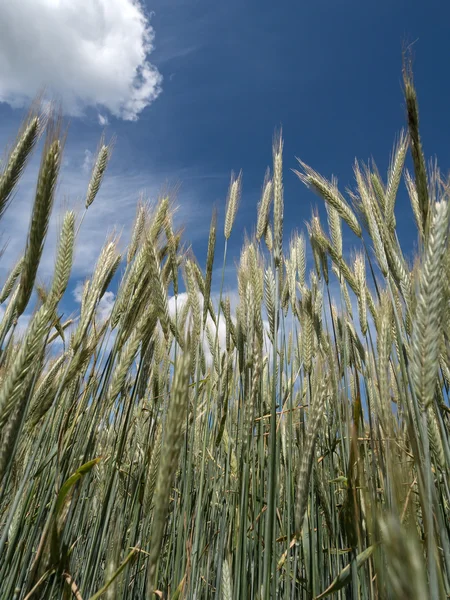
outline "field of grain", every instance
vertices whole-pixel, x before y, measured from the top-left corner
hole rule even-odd
[[[245,241],[236,270],[237,306],[223,290],[229,236],[237,234],[242,175],[231,177],[223,232],[212,214],[205,269],[200,268],[182,233],[174,227],[172,199],[163,196],[154,205],[139,204],[132,236],[122,256],[115,236],[107,239],[90,278],[85,282],[79,314],[62,318],[78,231],[85,216],[69,211],[63,216],[52,282],[45,288],[37,279],[65,144],[58,117],[32,108],[0,172],[0,214],[14,210],[14,192],[34,148],[43,137],[41,164],[23,257],[14,265],[0,292],[3,313],[0,328],[0,598],[5,599],[247,599],[433,599],[450,597],[450,407],[450,293],[449,182],[442,177],[435,162],[427,164],[420,141],[417,97],[408,65],[403,72],[407,127],[397,138],[387,174],[380,174],[375,164],[354,163],[355,186],[346,192],[299,160],[297,175],[327,209],[326,223],[315,213],[301,234],[283,228],[283,143],[281,135],[274,136],[273,164],[264,181],[253,236]],[[416,228],[416,256],[403,253],[396,232],[396,196],[407,191]],[[84,203],[88,212],[106,173],[112,147],[101,141]],[[108,319],[100,319],[97,306],[111,285],[117,295]],[[18,325],[23,314],[32,315],[24,332]]]

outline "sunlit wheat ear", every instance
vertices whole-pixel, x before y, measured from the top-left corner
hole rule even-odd
[[[366,166],[365,173],[364,182],[357,173],[358,184],[360,188],[362,196],[362,202],[365,207],[368,228],[373,240],[375,253],[383,272],[388,266],[396,283],[400,286],[405,302],[409,303],[410,274],[395,234],[395,219],[393,211],[394,207],[389,208],[388,200],[386,200],[386,211],[392,210],[391,220],[389,221],[388,216],[383,215],[380,207],[375,197],[375,193],[371,184],[371,176]],[[390,168],[394,171],[399,168],[399,161],[402,162],[402,158],[397,158],[396,164]],[[391,178],[400,177],[401,172],[396,175],[393,171],[390,176]],[[392,185],[391,192],[395,187],[395,181]],[[402,152],[401,147],[398,152]],[[395,203],[395,199],[391,201]]]
[[[358,162],[355,160],[354,168],[354,172],[358,187],[359,195],[367,222],[369,231],[373,244],[373,249],[380,268],[384,276],[387,276],[389,270],[386,253],[380,228],[380,219],[377,219],[375,214],[376,208],[367,177],[363,173]]]
[[[0,219],[6,208],[12,193],[26,165],[28,159],[32,151],[39,136],[39,131],[41,123],[40,118],[33,115],[25,125],[22,132],[20,133],[13,149],[9,156],[4,169],[0,176]]]
[[[202,313],[200,303],[199,292],[196,284],[196,280],[194,272],[193,262],[187,259],[185,268],[186,270],[186,285],[188,293],[188,300],[191,310],[193,324],[190,329],[192,347],[196,349],[200,341],[202,322]],[[194,350],[191,355],[191,374],[194,375],[195,369],[196,352]]]
[[[215,331],[208,322],[205,327],[204,332],[205,333],[209,351],[211,355],[213,364],[215,369],[218,375],[220,372],[220,365],[219,361],[220,357],[220,349],[216,343],[215,335]],[[203,347],[201,345],[199,348],[200,357],[200,361],[202,361],[202,357],[204,357]],[[201,367],[203,370],[203,365]]]
[[[13,292],[7,305],[4,313],[0,323],[0,339],[4,339],[6,334],[10,329],[16,317],[16,310],[15,305],[19,294],[20,286],[17,286]]]
[[[366,335],[367,329],[367,316],[366,293],[366,284],[365,261],[363,254],[358,254],[354,263],[354,270],[359,292],[357,296],[360,325],[363,335]]]
[[[273,198],[273,182],[270,178],[270,170],[267,169],[264,181],[261,199],[258,205],[257,223],[256,230],[256,238],[259,242],[264,235],[269,221],[270,206]]]
[[[243,299],[245,297],[245,293],[246,285],[250,277],[248,260],[249,250],[249,243],[247,238],[241,251],[239,264],[237,273],[238,285],[238,290],[240,299]]]
[[[281,264],[281,259],[283,251],[283,226],[284,204],[283,177],[283,159],[282,155],[283,151],[283,141],[281,132],[275,135],[273,146],[273,208],[273,219],[274,233],[273,250],[275,265],[278,266]]]
[[[72,347],[75,352],[84,341],[85,336],[92,322],[93,317],[98,304],[114,274],[117,269],[121,258],[117,251],[117,240],[113,237],[112,240],[107,242],[103,247],[96,265],[92,279],[89,283],[86,283],[83,291],[81,307],[81,312],[78,326],[72,338]]]
[[[182,433],[186,417],[185,412],[188,405],[190,358],[190,345],[189,340],[185,345],[186,350],[177,365],[174,376],[167,417],[164,429],[159,470],[154,495],[154,508],[150,544],[148,572],[149,599],[156,585],[156,573],[166,521],[166,517],[169,507],[171,490],[178,463],[183,438]]]
[[[172,219],[168,217],[165,221],[165,231],[168,243],[168,259],[173,287],[173,291],[174,295],[178,295],[179,285],[178,269],[182,262],[182,257],[178,255],[178,252],[182,234],[182,230],[179,230],[175,233],[173,229]]]
[[[300,287],[303,288],[305,285],[306,277],[306,245],[305,238],[302,232],[296,239],[296,251],[297,257],[296,261],[299,280]]]
[[[337,188],[337,184],[335,179],[331,183],[299,159],[297,159],[303,169],[303,173],[294,169],[294,172],[305,185],[314,191],[336,210],[341,217],[358,237],[361,237],[362,232],[358,221],[354,213]]]
[[[302,328],[301,333],[302,333],[301,342],[303,364],[306,373],[310,373],[312,368],[313,349],[314,339],[314,325],[312,315],[312,296],[310,290],[304,289],[300,314],[300,320]]]
[[[230,300],[227,295],[224,302],[224,308],[223,312],[225,320],[226,328],[226,349],[229,353],[231,349],[231,330],[233,326],[231,319],[231,309]],[[450,378],[450,373],[449,376]]]
[[[30,430],[35,426],[46,413],[53,403],[55,390],[53,385],[68,355],[64,354],[57,359],[56,359],[38,385],[33,395],[27,417],[27,424]]]
[[[85,205],[86,209],[93,203],[97,195],[109,161],[111,156],[114,143],[113,139],[108,145],[104,144],[104,141],[102,137],[93,167],[89,184],[86,196]]]
[[[105,271],[103,280],[101,286],[99,286],[100,291],[99,298],[102,298],[106,292],[113,278],[117,271],[122,260],[122,255],[116,253],[111,263]]]
[[[264,276],[261,257],[254,243],[250,243],[248,250],[248,262],[250,274],[250,278],[255,296],[256,305],[259,307],[263,299],[263,292]]]
[[[204,292],[203,315],[203,324],[205,324],[208,312],[211,290],[215,251],[217,228],[217,211],[214,209],[211,221],[208,242],[206,265],[205,290]]]
[[[263,343],[264,331],[261,309],[264,297],[264,273],[262,259],[257,247],[254,243],[250,243],[248,251],[248,262],[250,279],[254,301],[253,311],[254,315],[254,322],[256,333],[261,344]]]
[[[2,289],[0,293],[0,303],[2,303],[9,297],[20,274],[22,270],[24,259],[25,258],[21,257],[14,266],[11,270]]]
[[[406,103],[408,126],[410,141],[410,145],[414,168],[416,190],[420,214],[421,228],[427,235],[430,206],[428,192],[428,184],[426,167],[426,163],[422,147],[419,131],[419,119],[418,104],[416,92],[414,85],[410,58],[405,56],[403,67],[403,78],[404,92]]]
[[[149,229],[149,237],[152,242],[155,243],[164,227],[165,222],[168,217],[169,213],[170,203],[170,199],[168,196],[164,196],[163,198],[159,200],[157,205],[154,211],[151,219],[151,223]]]
[[[429,235],[423,264],[421,268],[419,286],[419,293],[413,329],[412,342],[413,349],[412,358],[412,376],[415,389],[419,402],[426,407],[432,400],[434,395],[435,381],[439,360],[440,339],[442,334],[441,328],[443,289],[441,271],[448,238],[449,208],[448,202],[444,200],[436,204]]]
[[[43,305],[34,316],[19,350],[11,367],[8,372],[7,376],[3,381],[0,390],[0,429],[4,426],[8,417],[17,405],[26,389],[26,385],[28,381],[27,377],[36,360],[40,357],[45,335],[48,331],[50,324],[51,315],[49,313],[47,306]]]
[[[226,214],[224,229],[224,235],[226,240],[229,239],[237,211],[241,194],[242,180],[242,170],[236,179],[232,173],[227,199]]]
[[[380,314],[378,326],[377,346],[378,356],[378,379],[380,399],[379,415],[384,430],[387,436],[390,431],[390,424],[391,410],[389,401],[388,370],[392,344],[391,333],[392,308],[390,299],[387,294],[383,294],[380,303]]]
[[[222,581],[221,600],[232,600],[233,596],[231,575],[230,572],[229,563],[227,559],[224,559],[222,567]]]
[[[245,301],[245,312],[243,311],[245,315],[245,330],[246,338],[249,342],[249,344],[252,344],[255,336],[255,300],[252,286],[249,280],[246,286],[244,303]],[[248,362],[252,361],[253,356],[247,358]]]
[[[203,296],[203,302],[206,302],[206,284],[205,279],[202,272],[200,268],[196,262],[191,262],[193,271],[198,289]],[[207,312],[209,316],[214,324],[217,322],[217,318],[211,296],[209,293],[209,299],[207,303]]]
[[[313,252],[316,251],[318,264],[317,269],[320,273],[323,257],[314,246],[315,243],[323,254],[324,255],[329,255],[334,263],[346,280],[352,290],[356,295],[358,292],[358,288],[356,280],[352,271],[342,257],[337,254],[329,238],[326,236],[321,227],[319,218],[316,215],[312,217],[311,223],[308,227],[312,242],[312,248]]]
[[[59,245],[54,275],[50,292],[47,301],[49,305],[53,305],[55,308],[62,298],[68,284],[72,266],[74,246],[75,224],[75,214],[72,210],[65,214],[62,229],[60,235]]]
[[[145,491],[143,503],[144,509],[147,514],[150,512],[158,474],[161,456],[162,436],[162,425],[158,425],[155,439],[152,450],[148,472],[148,476],[146,480]]]
[[[310,245],[314,262],[316,276],[320,278],[321,276],[321,257],[320,250],[321,248],[318,242],[317,238],[314,234],[312,228],[307,224],[308,231],[310,238]]]
[[[135,221],[134,223],[131,241],[128,249],[127,256],[127,264],[131,263],[135,256],[141,241],[143,232],[145,227],[146,221],[147,210],[141,201],[138,205]]]
[[[145,244],[142,244],[135,257],[129,271],[122,279],[117,295],[111,315],[111,324],[112,328],[116,327],[120,319],[126,312],[126,308],[132,304],[132,299],[134,296],[134,292],[138,289],[140,285],[144,285],[145,276],[144,271],[147,264],[147,249]]]
[[[58,139],[60,123],[56,122],[49,125],[45,147],[39,173],[29,232],[20,282],[20,292],[17,302],[17,311],[19,316],[23,313],[31,296],[39,264],[42,254],[50,218],[62,154],[62,142]]]
[[[340,257],[342,254],[342,234],[341,219],[338,212],[334,207],[329,204],[326,205],[328,218],[328,223],[330,234],[331,240],[335,251]]]
[[[371,163],[370,178],[374,191],[377,200],[380,206],[382,211],[385,212],[386,208],[386,189],[377,167],[374,161],[372,159]]]
[[[269,328],[271,340],[273,340],[275,335],[275,317],[276,295],[276,290],[275,277],[272,269],[270,266],[265,269],[264,278],[265,283],[264,292],[265,302],[268,320],[269,322]]]
[[[366,361],[366,354],[365,349],[359,337],[353,324],[352,320],[347,319],[346,323],[347,327],[348,335],[347,337],[349,342],[352,346],[352,356],[351,360],[355,363],[358,369],[362,370],[362,363]]]
[[[286,315],[289,307],[290,294],[289,293],[289,284],[288,277],[286,277],[280,281],[281,287],[280,304],[283,311]]]
[[[246,302],[246,294],[247,288],[250,278],[250,274],[248,260],[248,245],[245,245],[241,252],[240,261],[238,271],[238,285],[239,301],[238,312],[241,326],[243,331],[245,332],[246,316],[247,303]]]
[[[36,375],[40,368],[42,359],[36,361],[32,368],[25,378],[24,387],[24,392],[9,416],[7,421],[1,432],[0,457],[0,484],[7,469],[14,456],[14,451],[16,446],[16,442],[20,432],[27,403],[27,393],[31,388]]]
[[[290,255],[289,259],[285,259],[286,271],[286,277],[287,283],[289,287],[289,296],[292,308],[295,312],[296,308],[297,278],[297,260],[296,245],[296,241],[294,238],[290,243]]]
[[[271,253],[273,250],[273,236],[272,229],[270,223],[269,223],[266,228],[264,236],[265,242],[267,248]]]
[[[387,227],[394,231],[396,223],[394,212],[395,203],[398,189],[401,179],[404,163],[408,148],[409,140],[408,136],[402,131],[392,153],[386,190],[384,211]]]
[[[161,268],[154,243],[149,239],[146,245],[147,249],[147,254],[148,266],[154,292],[155,305],[158,311],[158,315],[166,338],[169,336],[171,321],[169,313],[167,294],[161,274]]]

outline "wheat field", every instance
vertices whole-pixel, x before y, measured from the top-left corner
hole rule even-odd
[[[61,307],[67,294],[78,232],[104,178],[113,146],[102,139],[92,172],[82,215],[67,210],[62,220],[52,282],[45,288],[37,278],[55,197],[64,144],[60,118],[33,105],[0,172],[0,216],[14,208],[14,191],[40,138],[44,138],[29,231],[24,234],[24,253],[2,284],[0,301],[4,310],[0,326],[0,599],[259,599],[434,599],[450,597],[450,407],[450,293],[449,182],[442,178],[436,163],[427,163],[421,146],[417,99],[410,67],[405,63],[403,75],[407,125],[395,143],[387,175],[381,175],[374,163],[354,162],[354,188],[343,191],[300,160],[295,173],[326,208],[326,224],[316,211],[302,233],[283,231],[283,141],[280,133],[273,140],[273,166],[266,172],[252,236],[245,241],[235,275],[240,300],[234,303],[224,290],[228,240],[237,230],[243,175],[232,176],[226,202],[224,231],[219,231],[215,212],[212,216],[204,270],[199,265],[180,230],[174,228],[174,203],[164,195],[155,204],[139,203],[131,239],[121,256],[116,236],[107,237],[91,276],[84,283],[79,313],[66,320]],[[416,256],[405,255],[397,238],[395,204],[399,192],[408,194],[415,225]],[[97,309],[103,296],[112,286],[116,294],[111,314],[102,320]],[[25,332],[17,325],[24,314],[31,315]]]

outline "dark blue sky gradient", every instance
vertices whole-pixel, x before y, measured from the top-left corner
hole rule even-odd
[[[234,238],[238,246],[242,240],[239,230],[252,227],[264,171],[271,160],[271,142],[274,129],[282,125],[285,142],[285,167],[296,167],[296,155],[326,176],[337,175],[342,189],[353,184],[352,164],[355,158],[366,160],[373,156],[383,175],[386,171],[394,137],[405,123],[401,79],[402,47],[413,42],[415,80],[419,95],[422,137],[427,158],[436,155],[445,174],[449,166],[448,133],[450,129],[449,91],[450,25],[450,3],[394,0],[373,2],[320,0],[312,2],[290,1],[280,2],[231,0],[222,4],[200,0],[187,2],[173,1],[157,3],[152,21],[156,32],[156,49],[151,58],[165,77],[163,94],[135,124],[118,124],[120,154],[128,152],[134,168],[146,169],[150,164],[182,182],[179,201],[183,199],[183,188],[190,187],[189,171],[204,177],[202,191],[212,204],[217,199],[222,209],[230,171],[242,168],[244,173],[244,193]],[[285,201],[286,231],[295,226],[302,227],[317,199],[286,169],[285,178]],[[400,191],[397,213],[400,236],[409,244],[412,220],[404,187]]]
[[[376,2],[316,0],[228,0],[222,3],[205,0],[145,0],[156,35],[155,49],[150,58],[164,76],[162,95],[143,112],[136,123],[110,118],[108,133],[116,133],[117,141],[110,169],[117,174],[138,174],[149,180],[166,181],[171,185],[181,184],[177,199],[198,197],[202,219],[186,228],[186,239],[193,239],[194,251],[202,263],[206,252],[206,238],[213,204],[217,203],[222,223],[230,172],[243,170],[243,196],[231,240],[230,257],[237,259],[245,230],[250,233],[256,221],[256,208],[266,167],[270,165],[273,130],[282,125],[284,138],[285,190],[285,243],[294,228],[302,229],[314,205],[323,205],[289,170],[296,167],[296,155],[325,176],[337,175],[341,191],[353,183],[352,166],[355,158],[366,161],[372,156],[385,177],[394,138],[406,123],[401,81],[402,47],[413,42],[415,80],[419,99],[422,138],[427,159],[437,156],[444,175],[449,169],[450,94],[449,71],[450,45],[450,3],[443,0],[380,0]],[[100,133],[96,111],[90,111],[84,118],[71,120],[68,145],[94,149]],[[408,249],[414,245],[415,233],[408,197],[402,184],[396,209],[400,240]],[[0,111],[4,132],[15,129],[23,113],[2,105]],[[344,242],[350,247],[356,240],[347,229]]]

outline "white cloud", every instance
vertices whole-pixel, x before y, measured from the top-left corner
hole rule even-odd
[[[98,319],[102,322],[109,318],[110,315],[114,306],[115,298],[115,294],[111,291],[107,291],[101,299],[97,308],[97,313]]]
[[[109,124],[109,120],[108,120],[107,116],[103,115],[99,113],[98,116],[99,124],[102,126],[106,126]]]
[[[15,107],[26,105],[43,86],[50,92],[61,98],[65,113],[76,116],[82,115],[86,107],[103,107],[117,117],[128,120],[136,120],[140,112],[160,94],[162,78],[156,67],[149,62],[148,57],[153,48],[154,33],[140,0],[43,0],[17,0],[0,3],[0,101],[6,102]],[[100,125],[105,117],[99,114]]]
[[[82,281],[78,281],[75,287],[72,292],[75,302],[80,303],[81,303],[84,284],[84,282]]]
[[[189,302],[188,298],[188,294],[184,292],[169,298],[168,303],[169,314],[173,320],[179,319],[186,304]],[[218,347],[222,353],[226,349],[226,322],[221,314],[219,321],[217,335]],[[207,363],[210,364],[212,360],[212,355],[208,343],[206,335],[202,335],[203,349]],[[208,313],[206,322],[206,326],[212,334],[213,339],[215,339],[216,333],[216,326]],[[199,303],[202,310],[203,308],[203,297],[199,292]],[[189,317],[186,321],[186,331],[190,322]]]
[[[215,340],[217,334],[217,345],[220,353],[226,352],[226,344],[227,330],[226,321],[221,311],[217,327],[208,313],[206,322],[206,326],[210,333],[213,340]],[[176,296],[171,296],[168,301],[168,308],[171,317],[174,321],[177,314],[179,319],[188,301],[188,294],[184,292]],[[273,347],[269,337],[269,322],[263,318],[263,355],[268,357],[269,362],[271,360]],[[230,300],[231,314],[231,320],[236,325],[236,311],[239,301],[239,295],[237,289],[226,293],[223,297],[227,296]],[[209,366],[212,361],[212,356],[208,341],[207,336],[202,334],[202,344],[206,362]],[[214,294],[211,298],[217,316],[218,310],[218,303],[219,297]],[[203,309],[203,297],[199,292],[199,303],[202,311]],[[186,330],[190,323],[189,317],[186,321]]]
[[[86,149],[84,153],[84,160],[82,166],[83,172],[88,174],[91,170],[93,165],[93,154],[90,150]]]

